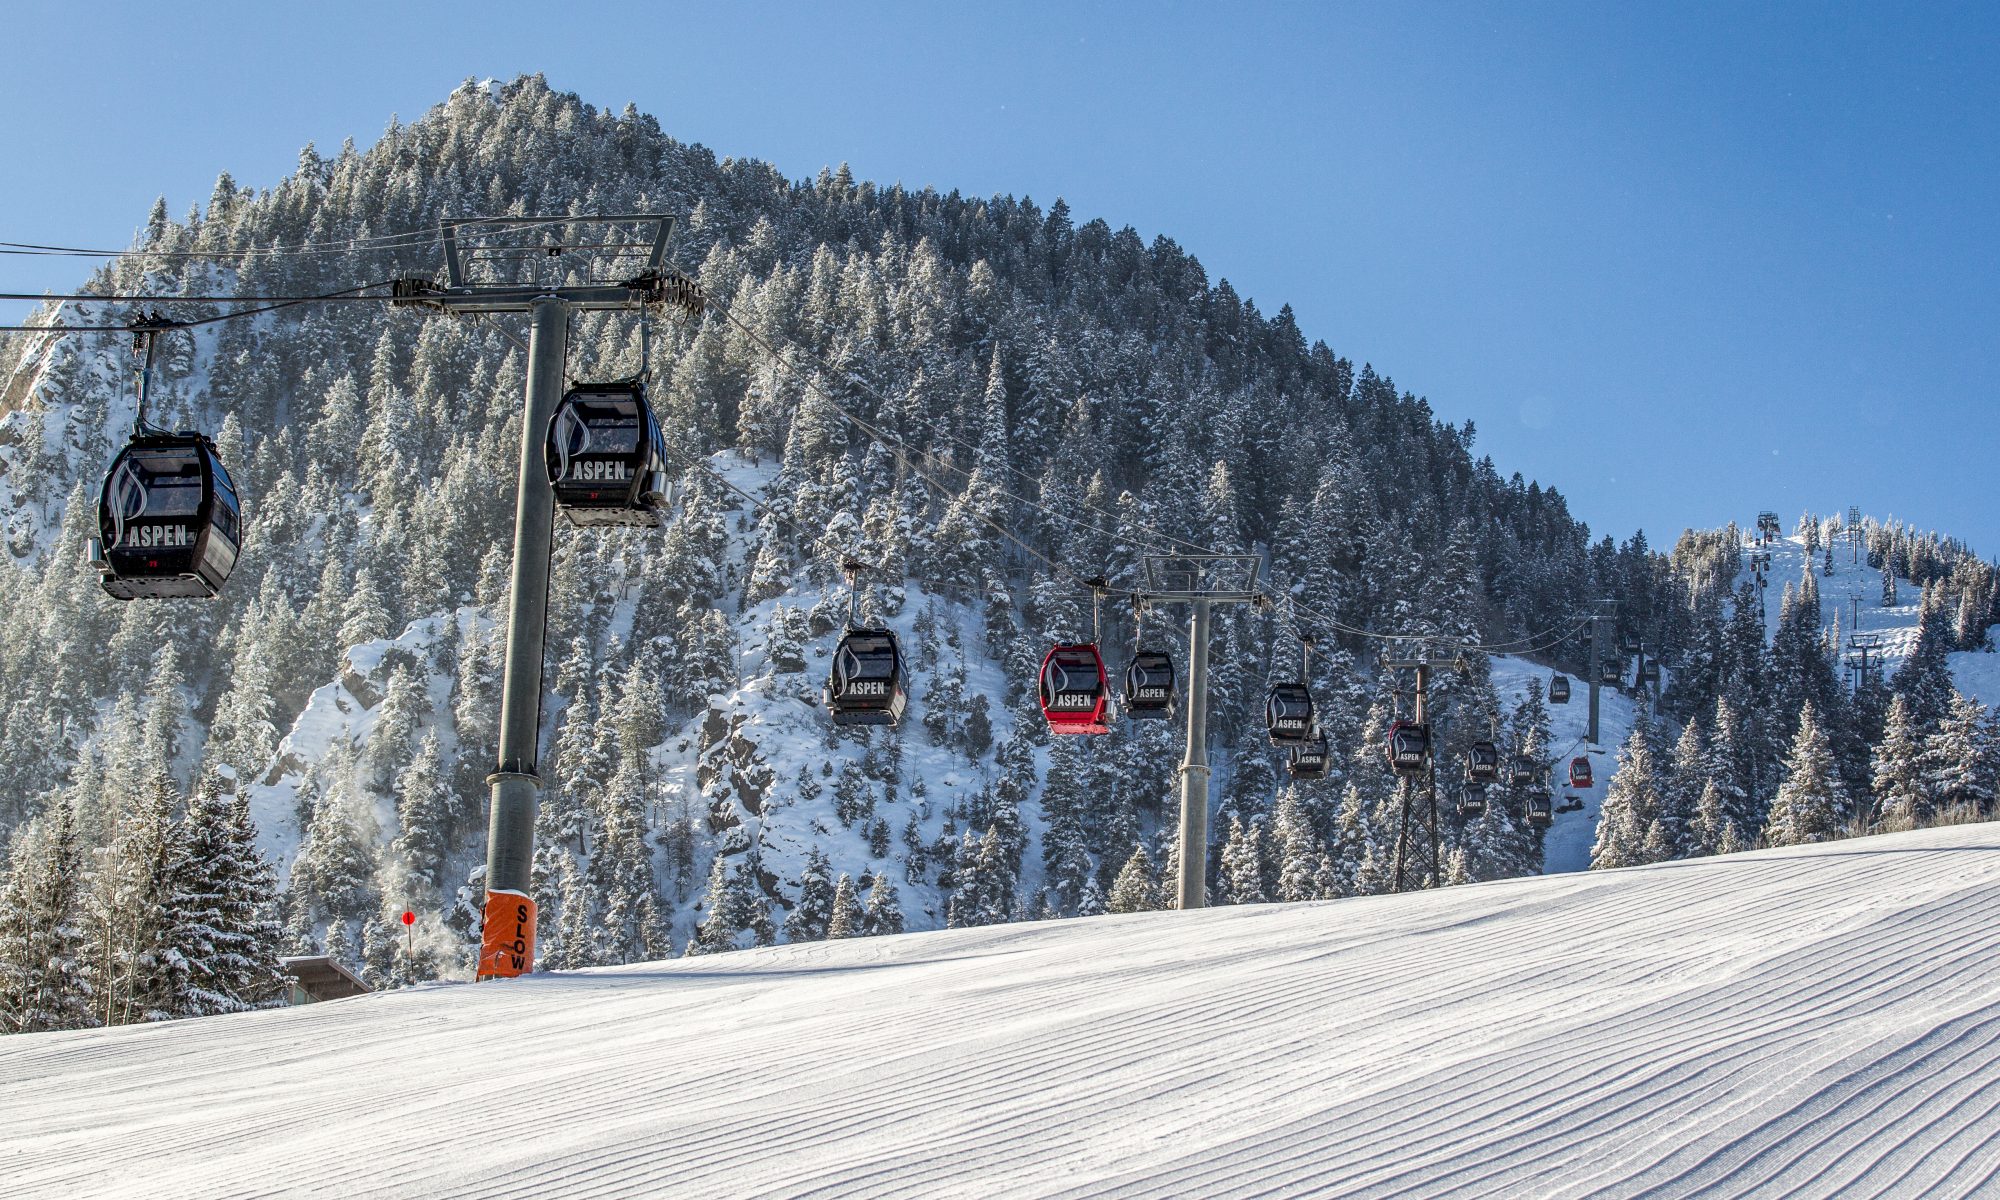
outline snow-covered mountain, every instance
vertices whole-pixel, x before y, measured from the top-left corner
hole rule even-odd
[[[1468,649],[1430,697],[1443,730],[1445,874],[1474,880],[1585,867],[1615,755],[1644,707],[1614,694],[1599,746],[1581,746],[1583,698],[1545,707],[1547,675],[1582,667],[1586,618],[1599,597],[1618,601],[1618,631],[1666,640],[1669,723],[1709,721],[1721,696],[1742,716],[1744,837],[1755,837],[1805,691],[1836,701],[1803,653],[1774,664],[1762,629],[1725,628],[1741,538],[1690,534],[1671,555],[1590,533],[1556,490],[1476,456],[1476,430],[1439,423],[1425,402],[1242,297],[1177,245],[1027,200],[877,186],[830,168],[809,182],[671,139],[651,116],[603,111],[532,78],[465,89],[368,149],[303,150],[297,173],[261,191],[222,176],[209,202],[178,222],[156,208],[134,249],[88,281],[92,292],[170,296],[318,293],[437,269],[429,230],[453,214],[668,211],[685,217],[672,254],[713,300],[706,316],[652,329],[651,385],[684,500],[665,531],[558,531],[551,599],[536,885],[547,966],[583,966],[826,936],[836,906],[862,907],[869,930],[973,925],[1158,902],[1150,883],[1171,858],[1179,726],[1128,727],[1091,742],[1047,736],[1030,690],[1045,647],[1097,633],[1115,667],[1138,637],[1125,592],[1095,615],[1082,577],[1136,587],[1145,554],[1183,546],[1268,554],[1275,609],[1218,613],[1213,653],[1211,887],[1222,902],[1380,892],[1396,828],[1379,741],[1408,684],[1375,666],[1390,635]],[[0,706],[0,844],[30,819],[69,810],[85,852],[108,853],[150,794],[210,785],[243,796],[284,885],[285,944],[351,958],[381,985],[466,974],[477,914],[524,360],[505,318],[474,323],[360,303],[292,307],[165,337],[153,419],[213,431],[246,501],[245,555],[215,604],[115,604],[78,562],[100,474],[135,416],[124,340],[26,335],[0,340]],[[846,554],[868,563],[858,607],[899,632],[912,667],[912,709],[896,734],[834,731],[814,701],[850,597],[837,565]],[[1468,822],[1451,784],[1469,742],[1498,725],[1507,744],[1553,766],[1589,755],[1598,780],[1542,839],[1511,800]],[[1319,637],[1311,678],[1337,766],[1327,781],[1289,784],[1260,729],[1263,687],[1296,672],[1301,634]],[[584,314],[574,320],[567,371],[577,379],[626,376],[640,366],[640,337],[628,314]],[[1915,541],[1904,565],[1972,618],[1991,614],[1993,573],[1967,551]],[[67,325],[132,319],[129,304],[64,301],[44,315]],[[1153,612],[1144,640],[1182,651],[1184,613]],[[188,299],[155,306],[181,321],[220,315],[217,304]],[[1878,729],[1853,721],[1846,755],[1863,764]],[[397,917],[417,914],[414,957]]]
[[[503,985],[434,985],[333,1003],[152,1027],[0,1038],[0,1195],[224,1196],[337,1192],[408,1196],[1626,1196],[1971,1197],[1991,1194],[2000,1170],[1994,955],[2000,948],[2000,826],[1975,825],[1619,871],[1499,882],[1415,895],[1052,922],[755,950],[725,957],[537,975]]]

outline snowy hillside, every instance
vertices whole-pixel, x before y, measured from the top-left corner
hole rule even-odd
[[[1989,968],[2000,945],[2000,826],[1978,825],[1616,872],[1503,882],[1410,896],[1062,921],[759,950],[718,958],[551,974],[495,985],[437,985],[321,1005],[176,1024],[0,1039],[0,1194],[205,1196],[300,1194],[632,1196],[1768,1195],[1989,1196],[2000,1176],[2000,999]]]
[[[1830,560],[1824,553],[1812,556],[1819,583],[1824,619],[1829,628],[1838,620],[1844,646],[1853,634],[1880,636],[1884,677],[1893,673],[1916,647],[1921,616],[1921,590],[1900,577],[1896,604],[1883,604],[1882,571],[1867,564],[1865,553],[1858,563],[1844,539],[1835,543]],[[1804,538],[1795,534],[1757,548],[1771,555],[1765,619],[1768,633],[1775,634],[1780,621],[1780,590],[1786,582],[1797,583],[1805,569],[1808,557]],[[1958,651],[1949,656],[1950,668],[1960,690],[1989,706],[2000,701],[2000,656],[1978,651]],[[1747,565],[1738,582],[1755,580]],[[1824,573],[1829,560],[1833,571]]]
[[[1579,679],[1572,679],[1573,695],[1567,704],[1550,704],[1552,787],[1556,808],[1554,819],[1543,840],[1545,872],[1550,874],[1587,870],[1605,790],[1615,769],[1617,749],[1629,735],[1636,716],[1633,698],[1610,686],[1601,689],[1599,741],[1588,741],[1588,687]],[[1528,687],[1547,697],[1549,680],[1556,672],[1516,657],[1494,657],[1492,669],[1494,689],[1505,702],[1515,702]],[[1577,788],[1568,784],[1568,763],[1577,756],[1588,756],[1592,765],[1592,785]],[[1565,810],[1574,797],[1582,806]]]

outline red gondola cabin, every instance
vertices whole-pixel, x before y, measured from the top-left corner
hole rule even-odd
[[[1571,787],[1588,788],[1594,786],[1594,779],[1591,764],[1586,756],[1576,756],[1569,763],[1569,782]]]
[[[1108,682],[1101,657],[1095,644],[1061,644],[1052,648],[1045,657],[1039,676],[1039,701],[1053,734],[1108,734]]]

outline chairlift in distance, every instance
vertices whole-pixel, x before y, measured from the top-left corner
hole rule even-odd
[[[835,725],[896,725],[906,709],[907,697],[903,682],[904,667],[897,638],[891,629],[859,627],[857,620],[859,564],[850,560],[842,565],[851,588],[848,624],[835,648],[821,699]]]
[[[87,540],[85,556],[107,594],[120,600],[216,597],[232,571],[241,547],[242,519],[240,499],[210,437],[198,431],[167,432],[148,425],[145,416],[157,334],[173,327],[171,323],[149,315],[135,329],[134,351],[143,358],[138,372],[135,426],[130,439],[111,462],[101,489],[98,508],[98,536]]]

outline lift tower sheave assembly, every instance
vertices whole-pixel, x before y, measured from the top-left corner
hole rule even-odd
[[[1149,604],[1192,604],[1186,751],[1182,765],[1177,900],[1180,910],[1205,907],[1210,770],[1207,753],[1208,653],[1213,605],[1253,603],[1258,599],[1258,580],[1262,567],[1261,555],[1148,555],[1144,560],[1146,582],[1145,601]]]
[[[573,311],[639,310],[666,305],[697,316],[704,303],[694,282],[664,269],[664,252],[675,223],[670,215],[640,215],[453,219],[442,223],[447,275],[443,286],[426,279],[398,280],[393,291],[396,304],[459,314],[529,313],[531,319],[525,404],[517,483],[517,504],[496,770],[487,778],[491,789],[482,943],[477,972],[479,979],[513,977],[533,970],[537,904],[530,888],[535,825],[542,783],[538,771],[546,618],[555,504],[546,468],[545,433],[564,391],[568,320]]]

